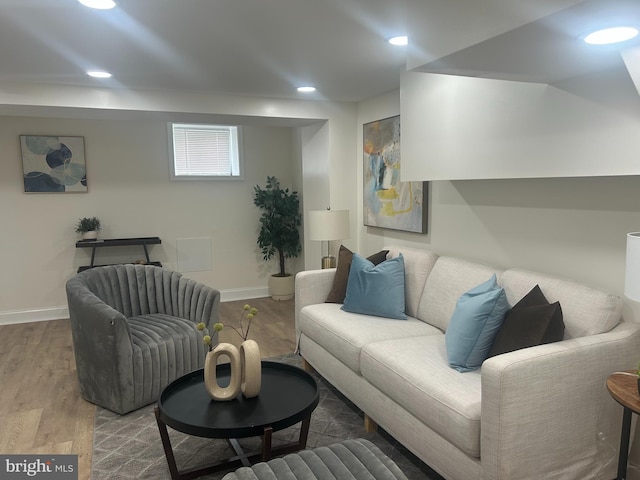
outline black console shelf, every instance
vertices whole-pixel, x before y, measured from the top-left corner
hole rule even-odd
[[[79,272],[98,266],[94,264],[96,248],[125,246],[140,245],[143,247],[147,264],[162,266],[160,262],[152,262],[149,257],[147,245],[161,244],[161,239],[158,237],[140,237],[136,238],[99,239],[91,240],[80,240],[76,242],[76,248],[92,248],[91,261],[90,266],[82,266],[78,268],[78,272]]]

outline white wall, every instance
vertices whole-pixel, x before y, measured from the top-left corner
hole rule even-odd
[[[555,274],[585,282],[619,295],[623,295],[625,245],[627,232],[640,230],[640,176],[614,177],[440,181],[430,182],[428,234],[420,235],[362,226],[361,214],[358,220],[359,250],[366,255],[378,250],[385,244],[396,243],[432,250],[440,254],[459,256],[501,267],[522,267]],[[362,176],[362,124],[401,113],[401,125],[405,120],[400,107],[400,97],[410,103],[405,91],[400,91],[363,102],[358,109],[359,140],[358,153],[358,175]],[[470,158],[474,158],[473,147],[461,140],[457,146]],[[626,316],[634,316],[636,305],[628,302]],[[433,110],[424,114],[437,117],[447,113]],[[403,144],[402,158],[403,166],[407,158]],[[584,142],[590,141],[589,132],[585,132]]]
[[[625,232],[640,230],[639,177],[630,177],[454,181],[430,182],[428,235],[420,235],[362,226],[362,124],[402,113],[399,100],[407,92],[397,91],[358,104],[354,105],[226,99],[180,102],[169,96],[154,96],[154,108],[160,112],[183,107],[184,112],[215,104],[221,114],[231,115],[235,103],[240,114],[281,115],[280,119],[309,119],[304,127],[278,134],[274,137],[255,127],[247,133],[257,141],[247,152],[259,161],[241,184],[169,184],[166,164],[164,123],[154,114],[150,119],[106,120],[64,118],[79,115],[74,107],[105,97],[84,92],[61,94],[64,105],[54,118],[8,116],[0,118],[0,223],[2,229],[0,250],[6,274],[0,280],[0,313],[28,310],[32,318],[38,309],[53,309],[67,305],[63,292],[64,281],[87,259],[88,252],[73,248],[77,237],[72,227],[79,216],[96,214],[105,220],[103,236],[160,235],[164,244],[151,248],[152,256],[171,265],[175,260],[175,238],[211,236],[215,259],[222,269],[209,274],[192,274],[223,289],[250,289],[266,285],[255,245],[255,230],[248,234],[225,198],[220,209],[219,196],[237,195],[244,215],[258,216],[251,202],[251,187],[276,171],[263,161],[279,138],[287,137],[282,155],[276,153],[272,162],[283,170],[281,175],[303,194],[303,212],[320,207],[316,193],[305,197],[305,191],[322,185],[320,203],[351,211],[352,235],[342,243],[366,254],[390,242],[425,247],[444,254],[457,255],[498,265],[534,268],[581,280],[622,295]],[[74,195],[26,195],[22,191],[18,135],[25,133],[85,135],[90,193]],[[31,94],[0,98],[0,102],[13,101],[21,109],[30,101],[55,106],[57,97]],[[297,268],[318,268],[320,245],[304,240],[305,249],[318,251],[299,260]],[[316,150],[303,130],[319,129],[324,142]],[[153,102],[139,94],[134,105],[140,108]],[[219,280],[223,267],[231,266],[229,276]],[[248,264],[247,269],[237,269],[238,262]],[[288,171],[281,162],[294,162]],[[167,200],[174,200],[177,206],[167,206]],[[122,105],[114,100],[106,103]]]
[[[356,137],[355,104],[350,108],[345,108],[339,116],[335,115],[332,122],[321,122],[302,128],[304,162],[303,166],[304,188],[304,213],[315,210],[324,210],[328,207],[334,210],[349,210],[351,225],[357,225],[358,196],[357,189],[361,183],[356,174],[356,164],[353,160],[356,156]],[[305,269],[321,269],[321,257],[326,255],[326,242],[308,241],[305,244]],[[356,244],[356,229],[352,227],[350,237],[341,242],[347,245]],[[330,255],[336,256],[341,241],[333,241],[329,243]],[[337,143],[343,148],[332,151],[328,147]],[[304,233],[308,232],[307,226]]]
[[[305,217],[309,211],[325,209],[330,201],[330,184],[329,154],[328,148],[329,142],[329,127],[327,122],[319,122],[310,126],[301,128],[300,134],[302,139],[301,143],[304,145],[303,154],[305,160],[302,164],[305,196],[302,207]],[[305,249],[304,256],[307,269],[320,268],[321,248],[320,242],[314,241],[309,241]],[[304,235],[308,238],[308,225],[305,221]]]
[[[402,102],[403,127],[402,132],[403,178],[415,180],[443,180],[638,175],[640,170],[637,154],[640,149],[640,100],[627,72],[623,70],[624,80],[616,70],[562,83],[561,87],[540,84],[406,72],[402,78],[401,89],[406,100]]]
[[[163,244],[150,247],[150,257],[173,269],[177,269],[176,239],[205,237],[212,240],[212,271],[189,272],[188,276],[223,290],[245,289],[245,294],[263,293],[273,265],[264,263],[257,252],[256,241],[259,212],[253,204],[253,187],[257,184],[264,185],[267,175],[276,175],[284,186],[293,186],[295,182],[292,152],[293,129],[284,127],[244,126],[245,180],[217,181],[169,181],[166,122],[152,120],[88,120],[23,117],[0,117],[0,193],[2,236],[0,259],[5,274],[0,277],[0,312],[56,308],[65,305],[64,282],[75,273],[78,266],[88,264],[91,250],[74,248],[79,235],[74,232],[74,226],[80,216],[98,216],[103,222],[102,238],[144,236],[160,236]],[[18,136],[25,133],[79,135],[85,139],[89,192],[85,194],[24,194]],[[97,264],[145,258],[141,247],[98,249]]]
[[[305,168],[319,162],[314,168],[323,173],[320,181],[328,186],[328,202],[336,195],[341,203],[334,208],[356,208],[356,194],[341,186],[351,180],[333,166],[345,159],[350,164],[356,153],[355,134],[356,104],[239,97],[199,93],[160,91],[135,91],[3,84],[0,90],[0,167],[0,258],[5,273],[0,280],[0,323],[66,317],[65,281],[75,272],[78,265],[87,263],[89,252],[74,248],[77,237],[72,227],[80,216],[98,215],[104,222],[103,237],[159,235],[163,244],[151,247],[151,258],[173,269],[176,261],[175,241],[179,238],[212,237],[213,270],[206,272],[189,272],[188,276],[222,289],[223,300],[267,294],[267,277],[276,264],[265,266],[255,244],[258,213],[252,203],[253,186],[266,180],[266,175],[276,175],[288,186],[298,190],[304,203],[304,188],[314,181],[305,177]],[[244,181],[205,183],[168,182],[167,146],[165,121],[218,122],[247,125],[245,155],[251,159]],[[85,137],[90,193],[75,195],[26,195],[22,191],[18,134],[80,135]],[[98,255],[100,261],[123,261],[143,257],[142,250],[132,247],[124,250],[101,250]],[[313,153],[301,130],[316,125],[326,125],[320,156]],[[302,256],[288,264],[293,272],[306,268],[304,251]],[[304,239],[303,249],[314,248],[308,240]]]

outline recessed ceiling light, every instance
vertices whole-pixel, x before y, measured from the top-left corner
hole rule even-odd
[[[404,46],[408,45],[408,37],[404,35],[402,36],[397,36],[390,38],[386,41],[392,45],[397,46]]]
[[[113,75],[108,72],[104,71],[87,71],[86,73],[90,76],[96,78],[109,78]]]
[[[637,36],[639,32],[636,27],[622,26],[620,27],[614,27],[602,29],[591,33],[584,37],[584,41],[589,44],[598,45],[604,45],[622,42],[633,38]]]
[[[312,86],[301,86],[297,88],[297,91],[303,93],[311,93],[316,91],[316,88]]]
[[[96,9],[111,9],[115,7],[116,3],[112,0],[77,0],[82,4],[88,7]]]

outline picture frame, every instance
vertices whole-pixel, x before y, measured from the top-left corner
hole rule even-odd
[[[84,137],[78,136],[20,135],[20,140],[23,171],[24,193],[84,193],[88,191],[87,185]]]
[[[418,181],[400,182],[401,166],[400,141],[400,115],[363,124],[363,205],[364,225],[423,234],[427,234],[428,182]]]

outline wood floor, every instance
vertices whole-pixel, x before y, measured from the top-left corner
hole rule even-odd
[[[286,301],[273,301],[270,297],[243,301],[221,303],[220,312],[221,322],[227,325],[237,326],[245,304],[258,309],[258,314],[252,321],[249,338],[255,340],[259,345],[262,358],[266,358],[293,352],[296,344],[294,314],[294,300]],[[242,342],[242,338],[230,328],[224,328],[219,334],[219,342],[231,343],[237,346]]]
[[[52,321],[0,326],[0,454],[79,454],[79,480],[90,480],[95,405],[82,400],[77,383],[69,320]],[[278,302],[265,298],[242,301],[226,302],[221,304],[220,313],[221,322],[228,325],[236,325],[246,303],[258,309],[258,314],[253,321],[249,338],[256,340],[260,346],[262,358],[290,353],[295,349],[294,316],[294,300]],[[228,327],[220,333],[220,341],[239,345],[241,338]]]

